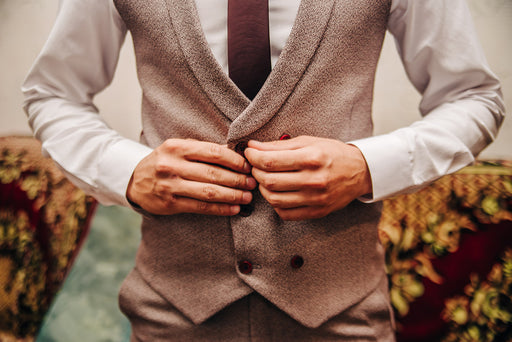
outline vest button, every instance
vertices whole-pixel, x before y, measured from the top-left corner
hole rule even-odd
[[[288,134],[284,134],[278,139],[281,140],[286,140],[291,139],[291,136]]]
[[[302,256],[296,255],[292,257],[290,261],[290,264],[292,268],[297,269],[303,266],[304,262],[304,260]]]
[[[253,267],[252,263],[250,261],[244,260],[245,261],[241,261],[238,266],[239,271],[243,274],[248,274],[252,273]]]
[[[254,209],[254,206],[251,204],[248,204],[244,205],[240,205],[240,210],[239,215],[243,217],[247,217],[251,215]]]
[[[246,141],[242,141],[238,143],[237,143],[234,148],[235,152],[242,156],[244,156],[244,152],[248,145],[248,142]]]

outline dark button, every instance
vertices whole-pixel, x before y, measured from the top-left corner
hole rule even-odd
[[[283,134],[280,138],[279,140],[286,140],[291,139],[291,136],[288,134]]]
[[[251,215],[254,209],[254,206],[251,204],[248,204],[244,205],[240,205],[240,210],[239,215],[243,217],[247,217]]]
[[[239,270],[242,274],[248,274],[252,273],[253,267],[252,263],[250,261],[244,260],[245,261],[241,261],[238,266]]]
[[[300,255],[296,255],[292,257],[290,261],[290,264],[292,268],[297,269],[303,266],[304,262],[304,261],[303,257],[299,256]]]
[[[242,156],[244,156],[244,152],[248,145],[248,142],[246,141],[242,141],[236,144],[234,149],[235,151],[236,152]]]

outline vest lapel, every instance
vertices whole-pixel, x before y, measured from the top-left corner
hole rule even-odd
[[[274,68],[260,91],[255,98],[243,112],[233,121],[228,134],[228,141],[235,141],[248,136],[260,128],[276,114],[292,92],[308,66],[322,38],[332,13],[334,0],[301,0],[297,16],[288,40]]]
[[[222,68],[215,58],[208,44],[201,26],[194,0],[166,0],[167,6],[174,30],[178,38],[179,43],[191,69],[201,86],[219,110],[223,113],[232,121],[249,105],[250,101],[231,80]]]
[[[274,68],[258,94],[252,102],[246,97],[223,70],[215,58],[207,42],[200,23],[194,0],[165,0],[171,20],[182,50],[187,59],[191,69],[201,86],[220,111],[233,121],[228,134],[228,140],[233,141],[249,135],[261,127],[275,115],[294,89],[310,62],[321,40],[332,12],[334,0],[302,0],[289,38]]]

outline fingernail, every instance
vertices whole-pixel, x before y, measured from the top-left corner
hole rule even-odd
[[[247,188],[252,189],[254,189],[255,188],[257,184],[256,180],[252,177],[247,177],[246,180],[246,184]]]
[[[231,215],[237,215],[240,211],[240,206],[238,205],[234,205],[230,206],[230,211]]]
[[[244,192],[243,195],[242,200],[244,204],[250,203],[252,200],[252,193],[250,192]]]
[[[252,167],[247,161],[244,161],[244,163],[243,170],[248,173],[251,171]]]

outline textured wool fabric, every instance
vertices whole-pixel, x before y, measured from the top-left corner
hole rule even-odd
[[[317,328],[308,328],[295,321],[264,298],[255,293],[249,295],[233,303],[211,317],[200,325],[196,325],[168,302],[152,290],[135,269],[128,276],[128,280],[120,291],[120,307],[129,318],[132,324],[132,341],[148,341],[157,342],[188,341],[223,342],[234,341],[238,342],[301,341],[341,341],[345,342],[356,341],[382,341],[390,342],[395,341],[390,307],[388,299],[387,277],[382,278],[377,289],[359,303],[336,316]],[[139,310],[142,306],[146,310]]]
[[[142,120],[144,133],[142,141],[154,148],[169,138],[190,138],[224,144],[233,149],[237,143],[251,139],[263,141],[277,140],[284,132],[292,136],[307,135],[338,139],[344,141],[370,136],[372,132],[371,109],[374,75],[386,27],[390,1],[350,0],[302,1],[289,40],[265,84],[251,103],[222,70],[212,54],[204,37],[193,0],[115,0],[116,5],[133,38],[143,96]],[[226,306],[255,291],[296,320],[308,327],[318,327],[327,320],[359,302],[375,290],[384,274],[383,250],[378,240],[377,225],[380,214],[380,205],[355,201],[345,208],[320,219],[294,222],[283,222],[268,203],[256,192],[254,198],[254,212],[248,217],[212,217],[188,214],[168,216],[155,216],[145,213],[142,228],[142,241],[137,257],[137,270],[150,287],[195,323],[203,322]],[[240,274],[237,265],[241,260],[249,260],[254,266],[251,274]],[[290,259],[299,254],[305,262],[301,268],[290,267]]]

